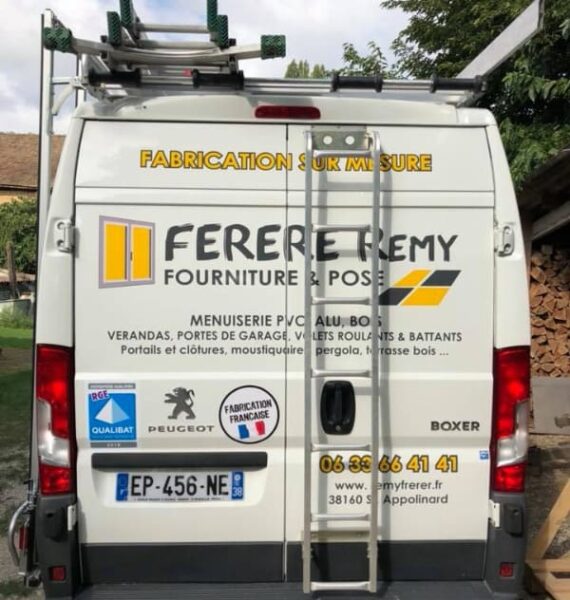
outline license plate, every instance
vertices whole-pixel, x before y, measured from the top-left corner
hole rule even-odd
[[[242,471],[232,471],[230,472],[187,472],[165,473],[161,472],[129,473],[118,473],[116,481],[116,500],[122,502],[161,501],[159,502],[227,501],[244,500],[244,476]]]

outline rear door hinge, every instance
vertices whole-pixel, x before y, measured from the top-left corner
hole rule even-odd
[[[55,224],[55,239],[57,247],[60,252],[69,253],[73,252],[74,248],[75,237],[74,233],[75,233],[71,220],[67,219],[57,220]]]
[[[77,522],[77,505],[73,504],[68,506],[67,511],[67,530],[72,532]]]
[[[501,504],[497,503],[490,499],[489,502],[489,519],[492,525],[497,528],[500,527],[501,521]]]
[[[509,256],[513,254],[515,245],[514,224],[507,223],[505,224],[500,224],[495,227],[495,251],[500,256]]]

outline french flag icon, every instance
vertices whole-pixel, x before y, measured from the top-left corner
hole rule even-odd
[[[238,432],[240,439],[244,440],[250,438],[252,434],[256,436],[261,436],[265,435],[266,430],[264,421],[258,421],[254,423],[252,428],[254,431],[250,433],[250,428],[247,424],[242,424],[238,425]]]

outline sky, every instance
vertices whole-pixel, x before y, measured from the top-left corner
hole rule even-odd
[[[361,52],[365,52],[368,41],[376,41],[391,60],[390,44],[406,23],[406,17],[400,11],[388,11],[379,7],[379,0],[218,0],[219,12],[229,16],[230,36],[237,38],[238,44],[256,43],[261,34],[285,34],[287,38],[287,59],[252,60],[239,63],[247,77],[282,77],[289,61],[293,59],[307,59],[311,64],[320,63],[331,69],[342,65],[342,43],[351,41]],[[118,11],[118,0],[0,0],[2,16],[0,20],[0,131],[37,132],[40,76],[40,16],[43,9],[49,6],[65,25],[71,29],[75,37],[96,40],[106,31],[106,11]],[[205,0],[134,0],[135,8],[142,21],[152,22],[194,24],[205,23]],[[56,54],[56,74],[71,75],[74,71],[74,64],[70,56]],[[55,120],[55,131],[65,132],[70,107]]]

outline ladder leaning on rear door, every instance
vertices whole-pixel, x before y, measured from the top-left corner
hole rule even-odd
[[[305,225],[306,246],[304,268],[304,390],[305,421],[304,434],[304,513],[303,536],[303,589],[306,594],[315,591],[368,591],[374,594],[377,590],[378,538],[378,468],[370,469],[371,500],[369,513],[348,514],[312,513],[312,458],[315,453],[326,452],[361,451],[371,453],[371,465],[377,465],[379,458],[379,340],[378,332],[379,308],[379,254],[377,250],[379,246],[380,204],[380,138],[378,132],[370,133],[363,129],[346,128],[328,129],[314,128],[306,132]],[[328,157],[365,157],[372,160],[373,172],[372,214],[370,223],[357,225],[327,224],[313,223],[313,159]],[[370,295],[365,297],[315,297],[312,293],[312,257],[310,241],[314,232],[348,231],[371,232],[371,282]],[[346,379],[365,378],[370,380],[371,400],[371,429],[370,442],[366,444],[327,444],[313,443],[312,419],[315,408],[312,390],[314,380],[341,378]],[[313,345],[312,335],[313,307],[326,305],[370,305],[371,331],[371,363],[369,369],[357,370],[320,370],[313,368]],[[345,582],[313,582],[311,575],[312,545],[312,526],[318,522],[348,521],[365,522],[369,523],[368,548],[369,576],[367,581]]]

